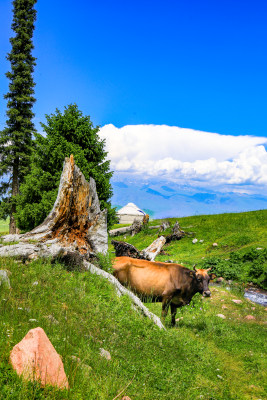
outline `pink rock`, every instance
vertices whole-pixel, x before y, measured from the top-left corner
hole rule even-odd
[[[21,375],[28,380],[35,380],[39,381],[43,387],[47,384],[58,387],[62,389],[69,388],[68,381],[64,371],[64,367],[60,357],[56,351],[42,328],[38,327],[30,330],[26,335],[12,350],[10,356],[10,360],[13,367],[19,375]]]
[[[232,299],[233,302],[237,304],[241,304],[243,302],[241,300],[237,299]]]
[[[255,317],[252,315],[248,315],[244,318],[247,320],[255,320]]]
[[[217,315],[219,318],[226,319],[225,315],[221,314],[217,314]]]

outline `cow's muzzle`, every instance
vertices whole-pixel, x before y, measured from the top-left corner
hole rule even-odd
[[[210,297],[211,295],[211,294],[210,290],[206,290],[208,291],[204,291],[203,294],[205,297]]]

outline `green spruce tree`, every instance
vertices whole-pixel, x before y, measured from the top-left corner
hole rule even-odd
[[[30,159],[32,147],[32,133],[34,132],[33,115],[32,108],[35,101],[34,94],[34,88],[33,73],[35,64],[35,57],[32,56],[33,45],[32,40],[34,28],[34,23],[36,19],[36,11],[34,7],[36,0],[13,0],[13,16],[12,29],[16,35],[10,39],[12,48],[6,59],[11,63],[11,71],[5,73],[10,82],[8,93],[4,96],[7,101],[7,116],[6,127],[0,134],[0,175],[3,180],[0,186],[1,205],[0,208],[0,217],[5,217],[10,216],[10,224],[9,229],[10,233],[16,233],[16,222],[15,218],[16,208],[16,198],[19,192],[20,185],[23,181],[25,174],[29,171]]]
[[[94,126],[89,116],[84,116],[75,103],[65,108],[62,114],[58,109],[54,114],[46,115],[47,123],[42,125],[45,135],[36,133],[30,173],[25,177],[25,181],[21,186],[17,206],[17,218],[19,227],[24,230],[28,231],[41,223],[50,212],[56,199],[61,174],[65,157],[69,157],[73,153],[75,162],[81,170],[88,181],[91,176],[95,181],[101,209],[107,209],[108,213],[108,225],[110,226],[115,220],[115,209],[111,207],[110,199],[112,195],[112,188],[110,182],[113,173],[110,170],[110,162],[105,151],[105,141],[101,139],[98,135],[99,128]]]

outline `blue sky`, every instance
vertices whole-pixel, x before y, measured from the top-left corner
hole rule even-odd
[[[45,116],[75,101],[84,114],[90,115],[94,124],[102,126],[100,134],[106,141],[112,168],[115,172],[114,200],[118,205],[118,199],[123,198],[133,202],[138,189],[128,193],[120,181],[128,182],[128,189],[133,181],[136,189],[160,177],[162,187],[173,184],[176,191],[185,187],[199,191],[211,191],[250,196],[261,195],[267,197],[267,51],[266,1],[227,0],[147,1],[88,1],[83,0],[69,1],[39,0],[37,4],[37,18],[34,40],[37,63],[35,74],[36,87],[35,122],[38,130],[40,121],[45,122]],[[0,130],[5,124],[6,103],[2,95],[8,91],[8,82],[4,73],[10,69],[5,57],[10,48],[9,39],[11,35],[12,5],[10,0],[0,0]],[[262,207],[262,201],[256,206],[255,199],[245,197],[240,200],[242,210]],[[223,199],[221,208],[213,208],[208,202],[209,212],[225,211]],[[148,197],[147,203],[159,204],[160,197]],[[236,211],[237,203],[232,198],[232,210]],[[140,191],[139,202],[145,196]],[[187,212],[192,214],[197,211],[192,208]],[[159,191],[158,186],[153,186],[155,192]]]
[[[225,134],[266,136],[267,108],[267,55],[266,51],[267,33],[266,23],[267,1],[176,1],[138,1],[90,1],[86,0],[66,1],[39,0],[36,7],[38,14],[34,39],[37,64],[35,73],[37,102],[35,107],[36,122],[44,120],[44,115],[73,102],[77,103],[84,113],[89,114],[95,124],[103,125],[111,123],[118,127],[130,124],[165,124]],[[2,98],[8,84],[4,74],[10,67],[3,59],[10,48],[8,40],[11,34],[10,27],[12,16],[10,0],[0,0],[1,29],[0,46],[0,103],[1,109],[0,122],[2,127],[5,120],[5,102]]]

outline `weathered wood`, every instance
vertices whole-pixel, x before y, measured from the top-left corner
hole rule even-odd
[[[131,233],[132,229],[132,225],[130,226],[119,228],[114,229],[109,231],[109,235],[112,237],[122,235],[127,233]],[[160,227],[160,225],[157,225],[153,226],[148,226],[148,229],[159,229]]]
[[[159,232],[163,232],[164,231],[170,227],[170,222],[168,221],[163,221],[161,225],[160,224]]]
[[[152,244],[142,251],[142,252],[146,257],[148,260],[153,261],[154,261],[156,256],[161,252],[162,248],[166,242],[166,238],[163,236],[162,236],[153,241]]]
[[[180,240],[181,238],[185,236],[185,232],[181,229],[179,224],[177,220],[173,227],[172,232],[171,234],[166,236],[166,243],[170,243],[172,241]]]
[[[91,273],[99,275],[107,279],[116,289],[118,294],[121,295],[127,295],[132,301],[137,308],[140,309],[143,314],[149,318],[161,329],[166,329],[162,323],[159,317],[149,311],[144,305],[141,300],[130,291],[120,284],[120,283],[114,276],[103,270],[86,261],[83,261],[84,267]]]
[[[85,180],[84,176],[80,170],[75,164],[72,154],[70,158],[66,158],[63,167],[57,198],[52,210],[42,224],[27,233],[20,235],[7,235],[3,237],[3,243],[10,242],[20,242],[17,244],[0,247],[0,256],[11,256],[33,259],[39,257],[55,257],[69,253],[78,252],[82,255],[87,258],[100,252],[106,254],[108,247],[108,243],[106,215],[106,210],[101,212],[94,179],[90,178],[89,183]]]
[[[111,242],[114,246],[116,258],[117,257],[125,256],[133,258],[149,260],[150,261],[154,261],[155,257],[159,254],[166,241],[165,237],[161,236],[161,237],[156,239],[151,245],[141,251],[137,250],[133,245],[126,242],[112,240]]]
[[[142,222],[137,220],[138,219],[135,219],[132,224],[131,227],[131,236],[133,236],[138,233],[141,232],[142,228]]]
[[[149,259],[142,251],[138,251],[133,245],[126,242],[112,240],[111,242],[114,247],[116,257],[126,256],[129,257],[133,258],[149,260]]]

